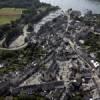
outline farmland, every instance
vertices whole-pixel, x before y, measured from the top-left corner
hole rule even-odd
[[[21,15],[23,10],[24,10],[26,9],[16,8],[4,8],[0,9],[0,25],[4,24],[9,23],[12,21],[16,20],[16,19],[20,18]]]

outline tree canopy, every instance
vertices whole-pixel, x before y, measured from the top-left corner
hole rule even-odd
[[[27,8],[33,6],[39,6],[40,5],[40,1],[38,0],[0,0],[0,8],[5,7],[15,7],[19,8],[17,7],[22,8]]]

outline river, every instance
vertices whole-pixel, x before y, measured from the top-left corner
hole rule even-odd
[[[58,6],[64,10],[66,10],[70,8],[73,8],[75,10],[79,10],[83,12],[83,13],[87,11],[88,10],[86,9],[91,10],[95,13],[99,13],[100,15],[100,0],[40,0],[41,2],[50,3],[50,4]]]

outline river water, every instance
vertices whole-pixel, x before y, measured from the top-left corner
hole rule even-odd
[[[88,10],[86,9],[91,10],[95,13],[99,13],[100,15],[100,0],[40,0],[41,2],[50,3],[50,4],[58,6],[64,10],[66,10],[70,8],[73,8],[75,10],[79,10],[83,12],[86,12]]]

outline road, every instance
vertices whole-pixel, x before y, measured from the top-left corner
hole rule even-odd
[[[18,47],[12,48],[0,48],[0,50],[7,51],[12,51],[19,50],[26,47],[28,44],[29,43],[25,43],[24,45]]]
[[[27,32],[28,25],[25,25],[23,29],[23,33],[24,35],[19,36],[15,41],[10,44],[12,45],[11,48],[0,48],[0,50],[9,51],[13,51],[18,50],[24,48],[29,44],[23,40],[25,40],[25,37],[27,37],[27,34],[30,32]]]
[[[92,79],[98,91],[99,97],[100,95],[100,80],[97,74],[97,72],[94,65],[90,62],[90,58],[88,58],[87,54],[80,49],[76,47],[78,47],[76,43],[72,41],[72,38],[66,38],[62,40],[67,41],[68,41],[73,50],[74,50],[82,61],[88,65],[90,69],[92,74]],[[26,46],[27,46],[28,43],[25,43],[25,44],[19,47],[15,48],[8,49],[6,48],[0,48],[0,50],[18,50]],[[68,24],[65,31],[67,32],[70,24],[69,22],[70,20],[70,15],[68,13],[64,13],[65,17],[66,15],[68,19]],[[30,70],[28,74],[32,73]],[[92,72],[93,68],[94,70],[94,72]],[[32,69],[31,68],[31,70],[32,70]],[[65,83],[66,83],[66,82],[65,81]]]

